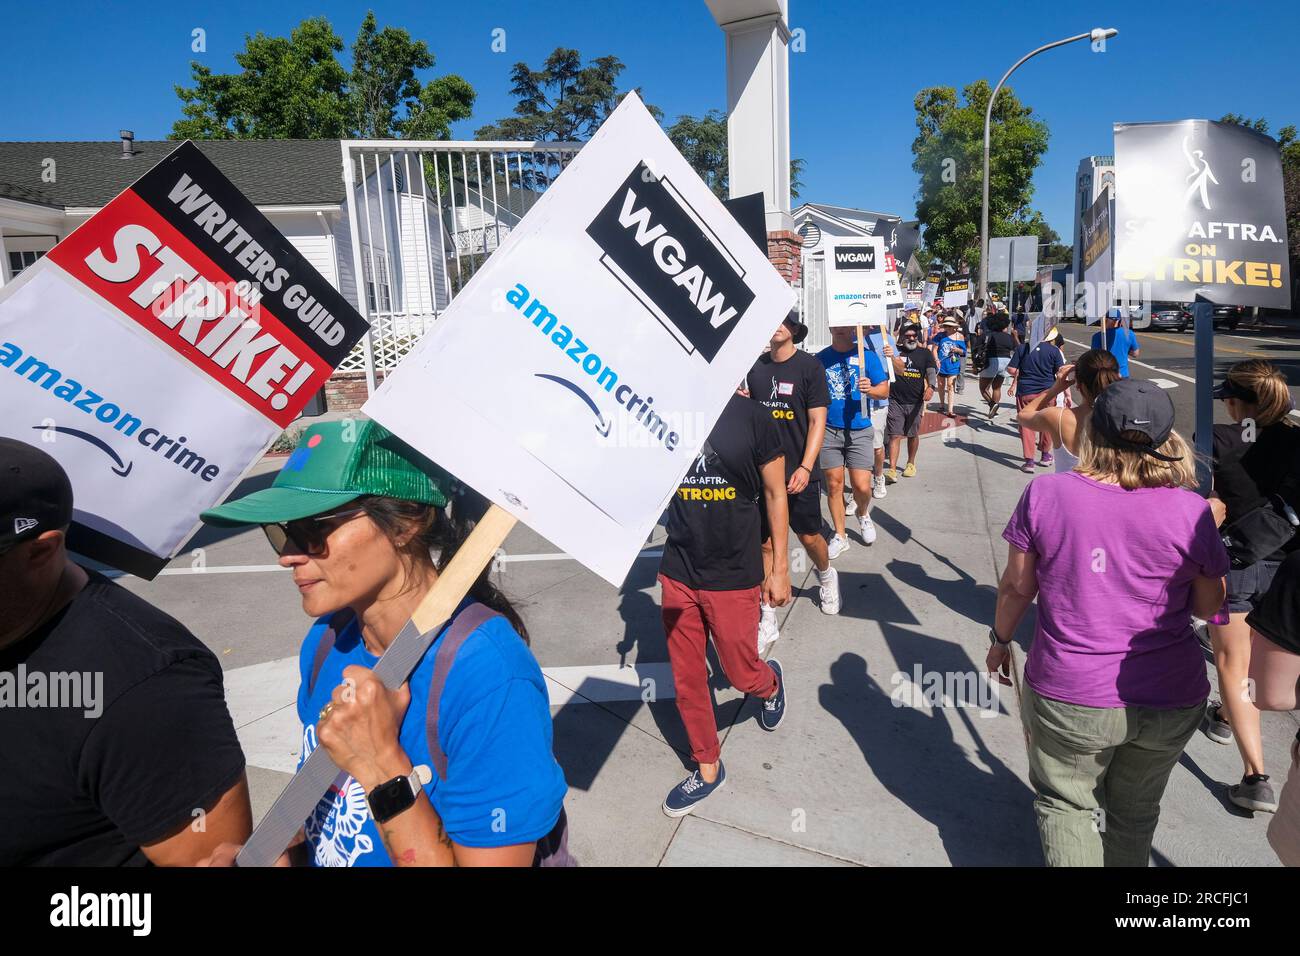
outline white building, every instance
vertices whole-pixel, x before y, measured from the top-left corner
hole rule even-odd
[[[493,168],[491,156],[471,154],[472,165],[386,143],[382,150],[352,151],[352,198],[358,242],[354,256],[340,140],[212,140],[195,144],[334,287],[366,314],[379,333],[372,337],[371,372],[380,358],[390,368],[425,331],[486,256],[492,252],[540,196],[540,190],[507,183],[500,162]],[[0,142],[0,287],[9,282],[173,150],[173,141],[136,141],[127,133],[117,140],[100,142]],[[368,368],[364,347],[359,346],[341,365],[330,388]],[[362,277],[365,300],[358,297],[357,273]]]
[[[1076,177],[1076,200],[1074,204],[1074,220],[1072,236],[1073,256],[1071,273],[1077,283],[1082,280],[1082,223],[1090,208],[1105,189],[1109,194],[1110,198],[1114,199],[1115,177],[1114,156],[1089,156],[1080,161]]]
[[[884,221],[896,222],[901,218],[895,214],[824,204],[806,203],[793,210],[794,229],[802,239],[800,278],[797,289],[800,295],[800,310],[810,331],[803,347],[815,352],[829,344],[829,330],[825,310],[823,275],[825,249],[830,239],[868,237],[875,234],[877,223]]]

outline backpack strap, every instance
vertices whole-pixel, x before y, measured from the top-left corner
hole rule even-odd
[[[328,655],[335,645],[339,634],[350,624],[354,616],[354,612],[349,608],[345,608],[331,615],[327,623],[326,629],[316,647],[307,686],[308,695],[312,694],[319,674]]]
[[[426,736],[431,759],[440,779],[446,780],[448,761],[439,740],[440,699],[450,671],[460,648],[471,634],[484,623],[502,615],[481,603],[475,602],[466,607],[454,617],[446,631],[438,641],[436,646],[434,670],[427,698],[426,725]]]

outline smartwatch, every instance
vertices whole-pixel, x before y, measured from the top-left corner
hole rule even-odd
[[[422,791],[422,785],[432,779],[428,767],[420,766],[414,768],[409,775],[400,775],[378,785],[367,794],[366,799],[372,816],[377,824],[383,824],[410,808]]]
[[[991,644],[995,644],[1001,647],[1008,647],[1013,643],[1013,639],[1003,641],[997,634],[995,628],[989,628],[989,638]]]

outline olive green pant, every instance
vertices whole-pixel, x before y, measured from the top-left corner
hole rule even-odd
[[[1021,705],[1022,717],[1029,739],[1029,779],[1036,793],[1034,808],[1045,860],[1049,866],[1147,866],[1161,801],[1170,773],[1204,715],[1204,702],[1186,709],[1159,709],[1139,707],[1094,708],[1043,698],[1025,685]]]

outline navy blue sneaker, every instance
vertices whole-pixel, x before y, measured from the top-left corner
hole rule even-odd
[[[670,817],[680,817],[692,812],[697,805],[713,793],[725,780],[725,769],[720,761],[718,775],[713,783],[706,783],[698,769],[670,791],[662,806],[663,812]]]
[[[785,716],[786,706],[786,696],[782,668],[780,662],[771,658],[767,663],[775,673],[778,685],[775,695],[769,699],[761,700],[760,722],[763,729],[767,731],[775,731]]]

